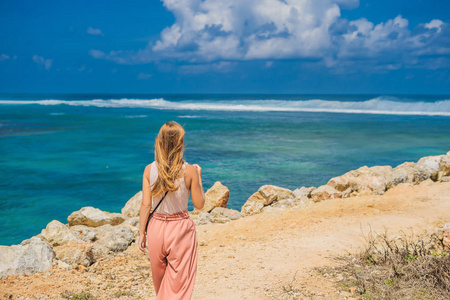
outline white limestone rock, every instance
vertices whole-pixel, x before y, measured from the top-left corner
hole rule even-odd
[[[122,215],[123,215],[127,218],[138,217],[140,212],[140,209],[142,201],[143,194],[142,191],[137,192],[132,198],[129,199],[125,205],[121,210]]]
[[[231,209],[220,207],[215,207],[210,213],[210,221],[213,223],[224,223],[241,218],[242,216],[241,212]]]
[[[260,202],[250,201],[247,200],[241,208],[241,212],[243,216],[247,216],[256,214],[261,212],[264,206],[265,205]]]
[[[96,227],[101,226],[106,224],[115,225],[121,224],[125,219],[123,215],[119,213],[112,213],[103,211],[97,208],[91,206],[87,206],[82,208],[78,211],[73,212],[68,218],[69,226],[80,225],[84,225],[92,227]]]
[[[135,238],[134,234],[130,227],[126,225],[120,225],[114,226],[107,224],[95,228],[97,239],[93,244],[93,248],[94,258],[96,259],[105,255],[111,252],[118,252],[126,250]]]
[[[0,278],[13,274],[17,275],[25,273],[33,273],[45,271],[52,267],[52,262],[55,257],[55,254],[52,248],[49,244],[38,237],[34,236],[21,242],[19,245],[5,246],[0,246]]]
[[[70,227],[70,229],[77,238],[78,239],[87,242],[95,241],[97,235],[94,228],[83,225],[75,225]]]
[[[340,198],[342,197],[342,193],[331,186],[327,184],[328,185],[324,185],[320,186],[316,189],[311,192],[311,200],[315,202],[319,202],[323,200],[333,199],[336,198]]]
[[[63,262],[70,265],[74,264],[78,265],[82,265],[86,267],[90,266],[94,261],[94,257],[92,249],[93,245],[90,243],[82,241],[72,241],[60,246],[54,247],[54,251],[58,259]]]
[[[220,181],[216,181],[214,184],[205,194],[205,203],[204,207],[200,210],[194,209],[192,213],[194,214],[198,214],[202,212],[211,212],[214,208],[218,207],[222,207],[226,208],[230,195],[228,187],[224,186]]]
[[[47,224],[46,228],[41,231],[40,238],[45,241],[52,245],[53,247],[62,245],[72,241],[79,240],[70,229],[66,225],[56,220],[54,220]]]

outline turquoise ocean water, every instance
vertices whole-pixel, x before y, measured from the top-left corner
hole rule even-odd
[[[129,198],[141,189],[143,168],[153,161],[153,143],[160,126],[167,121],[175,120],[185,127],[186,161],[201,164],[205,191],[219,180],[230,189],[229,208],[240,209],[245,200],[263,184],[272,184],[292,189],[304,186],[318,186],[324,184],[331,178],[361,166],[386,165],[395,166],[405,161],[416,161],[423,156],[443,154],[450,150],[450,95],[260,95],[140,95],[76,94],[66,95],[0,94],[0,245],[11,245],[37,234],[54,218],[66,224],[68,214],[86,205],[113,212],[119,212]],[[194,209],[190,202],[188,210]]]

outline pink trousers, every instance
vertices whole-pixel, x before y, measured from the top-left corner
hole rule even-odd
[[[147,233],[147,242],[154,286],[157,300],[167,299],[174,300],[184,300],[191,299],[196,276],[197,267],[198,247],[196,229],[194,222],[190,217],[187,210],[173,214],[160,214],[155,212],[149,222]]]

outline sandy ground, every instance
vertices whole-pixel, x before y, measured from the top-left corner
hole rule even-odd
[[[450,221],[450,182],[429,185],[411,186],[400,184],[381,196],[364,196],[324,201],[303,209],[265,212],[223,224],[214,224],[197,226],[199,245],[198,271],[192,299],[351,299],[350,295],[336,286],[334,278],[320,276],[311,270],[315,267],[333,266],[339,263],[333,258],[355,252],[363,245],[362,231],[366,235],[370,229],[380,233],[387,228],[389,233],[396,234],[401,230],[418,233],[432,231]],[[0,281],[0,298],[11,299],[61,299],[61,295],[88,291],[97,299],[154,299],[155,293],[152,283],[149,258],[133,245],[126,251],[109,257],[96,263],[85,270],[68,270],[55,267],[48,271],[31,275],[11,276]],[[293,286],[300,294],[286,293],[283,286]]]

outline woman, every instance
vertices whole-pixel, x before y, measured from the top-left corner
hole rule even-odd
[[[193,291],[197,267],[197,242],[196,227],[187,210],[189,194],[191,194],[192,202],[195,208],[202,209],[205,202],[205,196],[202,184],[200,166],[187,164],[183,159],[185,130],[176,122],[172,121],[164,124],[161,128],[155,142],[155,161],[146,166],[143,176],[143,197],[140,212],[140,225],[139,248],[143,253],[147,242],[154,286],[157,295],[156,299],[190,299]],[[167,193],[150,220],[147,231],[147,239],[145,235],[145,227],[151,208],[156,206],[167,191]]]

